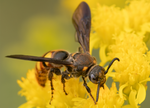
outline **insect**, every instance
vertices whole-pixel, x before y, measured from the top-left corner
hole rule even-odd
[[[106,71],[103,67],[96,64],[96,59],[92,56],[89,53],[89,43],[91,24],[91,15],[89,6],[85,2],[81,2],[75,11],[72,18],[73,24],[76,30],[76,38],[79,44],[80,44],[79,51],[76,53],[71,53],[71,54],[64,50],[58,50],[50,51],[46,53],[41,57],[25,55],[10,55],[5,57],[27,60],[36,61],[37,61],[36,66],[36,71],[35,75],[38,82],[42,87],[44,87],[47,79],[47,76],[50,81],[51,91],[51,97],[50,104],[53,98],[54,88],[52,77],[53,79],[53,74],[60,75],[61,75],[61,81],[63,85],[63,90],[66,95],[67,95],[67,93],[65,89],[65,80],[68,79],[75,77],[79,77],[81,76],[83,80],[83,84],[90,96],[93,100],[95,104],[98,100],[99,96],[99,91],[100,87],[104,88],[104,84],[106,81],[106,76],[105,76],[115,60],[119,60],[119,58],[114,58],[110,63]],[[87,76],[91,82],[98,85],[97,89],[96,100],[94,98],[91,93],[91,91],[87,84],[87,83],[85,79]],[[63,67],[67,68],[66,69],[65,71],[61,71],[62,66]]]

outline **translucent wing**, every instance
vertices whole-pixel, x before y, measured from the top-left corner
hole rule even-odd
[[[72,18],[74,26],[76,30],[76,36],[77,40],[80,44],[84,52],[89,52],[89,40],[90,36],[91,20],[91,14],[89,6],[88,7],[87,3],[83,2],[81,2],[75,11]]]

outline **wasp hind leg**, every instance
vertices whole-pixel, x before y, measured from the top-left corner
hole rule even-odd
[[[65,79],[69,79],[72,78],[68,75],[70,75],[68,71],[67,70],[63,72],[62,73],[61,81],[63,85],[63,90],[65,93],[65,95],[68,95],[65,89],[65,81],[66,83]]]
[[[61,73],[61,71],[60,70],[56,68],[55,70],[55,68],[51,68],[49,71],[48,78],[50,80],[51,90],[51,96],[50,105],[52,100],[53,100],[53,96],[54,92],[52,91],[54,91],[53,80],[53,73],[57,74],[55,75],[60,75]]]
[[[94,98],[91,93],[91,91],[86,82],[84,77],[82,77],[83,81],[84,81],[83,85],[84,85],[87,91],[90,95],[96,105],[96,102]]]

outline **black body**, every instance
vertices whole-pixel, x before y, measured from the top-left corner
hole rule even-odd
[[[54,73],[58,75],[61,75],[61,81],[63,84],[63,89],[66,95],[67,95],[67,92],[65,90],[65,79],[69,79],[74,77],[78,77],[81,76],[83,80],[83,84],[85,87],[87,91],[92,98],[95,104],[98,100],[99,95],[99,91],[100,87],[104,87],[104,84],[106,80],[106,75],[110,67],[115,60],[119,60],[118,58],[114,58],[108,67],[106,71],[105,70],[102,66],[97,65],[96,62],[95,58],[90,55],[89,52],[89,40],[90,36],[91,20],[91,15],[89,6],[84,2],[82,2],[77,8],[74,13],[72,19],[74,26],[76,30],[76,37],[81,46],[78,53],[69,54],[67,51],[62,51],[60,50],[47,52],[43,57],[30,56],[24,55],[13,55],[7,56],[7,57],[19,59],[36,61],[40,61],[43,67],[44,65],[45,69],[42,68],[44,71],[46,68],[47,72],[49,81],[50,79],[51,91],[52,89],[51,94],[52,94],[51,99],[52,101],[53,95],[53,91],[54,89],[52,80],[53,76],[53,72]],[[95,100],[91,93],[91,91],[87,84],[85,78],[89,76],[89,80],[95,84],[98,84],[96,99],[96,102]],[[66,70],[62,72],[60,69],[64,66],[66,67]],[[47,58],[46,58],[48,54],[52,55],[50,56]],[[45,82],[40,84],[42,85],[44,86]]]

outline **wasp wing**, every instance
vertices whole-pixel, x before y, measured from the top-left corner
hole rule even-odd
[[[34,56],[24,55],[8,55],[10,56],[5,56],[11,58],[26,60],[34,61],[47,62],[48,62],[56,64],[68,65],[72,65],[72,63],[68,61],[60,60],[59,60],[52,58],[47,58]]]
[[[89,6],[88,7],[87,3],[83,2],[81,2],[75,11],[72,18],[73,24],[76,30],[76,36],[77,40],[80,44],[84,52],[89,52],[89,40],[90,36],[91,20],[91,14]]]

